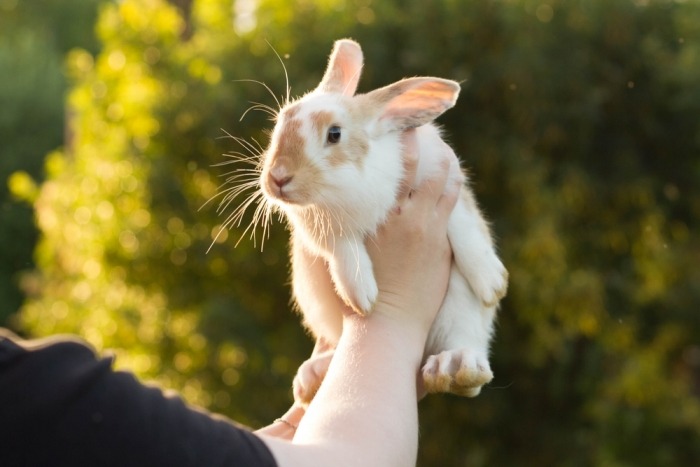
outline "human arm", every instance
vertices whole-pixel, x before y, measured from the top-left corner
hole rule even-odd
[[[457,198],[458,186],[445,186],[448,166],[454,156],[446,146],[435,150],[445,151],[445,164],[439,178],[421,184],[414,192],[408,184],[399,196],[398,207],[368,246],[379,288],[379,297],[373,313],[365,318],[352,313],[344,313],[343,332],[324,382],[302,419],[291,442],[271,437],[263,431],[259,433],[273,453],[280,466],[372,465],[383,466],[414,465],[416,460],[418,427],[416,380],[428,331],[445,293],[451,255],[446,233],[447,220]],[[415,171],[417,157],[415,136],[412,131],[407,138],[405,156],[408,172]]]
[[[272,456],[263,443],[248,430],[225,419],[192,407],[173,394],[166,394],[159,388],[145,385],[128,372],[113,370],[111,358],[101,358],[83,341],[67,336],[57,336],[46,339],[26,341],[0,327],[0,439],[4,440],[0,453],[0,466],[134,466],[138,465],[177,467],[240,465],[275,466]]]

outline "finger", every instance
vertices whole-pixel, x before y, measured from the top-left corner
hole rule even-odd
[[[292,424],[298,426],[305,414],[306,410],[303,406],[301,406],[295,403],[290,408],[283,416],[283,418]]]
[[[416,196],[413,198],[419,199],[423,202],[435,207],[445,191],[450,169],[451,162],[450,159],[445,157],[440,160],[439,167],[437,171],[427,180],[424,181],[416,190],[420,196]]]
[[[258,433],[283,439],[291,440],[294,436],[295,432],[305,413],[305,408],[295,403],[283,416],[277,419],[271,424],[256,431]]]
[[[450,162],[450,175],[448,175],[448,181],[444,191],[443,195],[438,202],[437,209],[443,213],[450,214],[458,201],[465,178],[461,171],[459,161],[454,151],[448,144],[444,143],[443,148],[445,152],[443,154]]]
[[[397,200],[402,200],[409,196],[414,184],[416,176],[419,156],[417,138],[415,128],[404,132],[402,136],[403,146],[402,159],[404,170],[404,175],[397,196]]]
[[[452,179],[447,184],[445,191],[438,201],[437,206],[437,211],[441,214],[448,216],[455,207],[461,193],[462,183],[461,179]]]

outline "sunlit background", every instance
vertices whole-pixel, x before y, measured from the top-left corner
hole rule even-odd
[[[274,98],[252,79],[264,82],[279,96],[285,94],[285,64],[294,96],[318,84],[334,39],[351,36],[362,44],[367,60],[359,91],[366,91],[410,75],[435,75],[463,82],[459,104],[439,119],[472,176],[474,190],[492,225],[512,282],[502,307],[492,359],[496,377],[476,400],[434,395],[421,402],[420,466],[694,466],[700,458],[700,11],[698,0],[237,0],[0,0],[0,324],[29,337],[70,332],[117,354],[117,365],[183,394],[187,400],[255,427],[272,421],[289,405],[292,376],[313,345],[289,307],[287,232],[278,222],[262,249],[242,233],[246,225],[218,234],[233,205],[219,213],[217,200],[208,204],[235,165],[215,166],[243,148],[226,134],[265,144],[271,123],[263,112],[244,113],[254,102],[275,106]]]

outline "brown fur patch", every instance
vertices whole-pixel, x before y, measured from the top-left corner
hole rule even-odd
[[[292,172],[300,166],[305,158],[304,145],[304,140],[301,133],[301,128],[302,124],[301,120],[295,119],[285,119],[281,132],[279,136],[278,143],[272,155],[276,163],[284,163],[288,171]]]
[[[328,161],[330,166],[336,167],[345,163],[351,162],[360,168],[369,151],[368,135],[359,125],[354,127],[346,127],[342,128],[342,135],[340,144],[333,147],[329,156]],[[356,102],[352,102],[348,109],[350,113],[350,121],[359,122],[363,122],[371,117],[373,110],[368,110],[366,105],[371,103],[362,99],[360,94],[360,99]],[[325,130],[321,137],[325,140]],[[334,124],[331,118],[328,125]],[[321,122],[321,115],[317,118]],[[325,113],[331,114],[328,112],[318,112]]]
[[[294,104],[285,108],[280,112],[280,116],[286,119],[294,119],[297,115],[299,112],[299,106],[298,104]]]
[[[348,151],[352,156],[352,160],[356,165],[360,166],[366,157],[369,151],[369,145],[367,140],[368,136],[363,132],[360,133],[355,131],[350,135],[348,147],[349,145]]]
[[[320,142],[325,142],[326,137],[326,133],[328,129],[333,123],[333,113],[326,111],[318,111],[310,114],[310,117],[313,129],[316,133]]]
[[[332,148],[331,153],[328,159],[328,162],[331,167],[337,167],[345,163],[348,159],[348,158],[344,150],[340,146],[336,146]]]
[[[367,135],[363,132],[352,129],[348,129],[344,131],[350,135],[343,135],[346,139],[341,141],[339,145],[332,147],[328,161],[330,166],[336,167],[348,162],[352,163],[359,167],[361,166],[369,151],[369,145],[367,141]]]

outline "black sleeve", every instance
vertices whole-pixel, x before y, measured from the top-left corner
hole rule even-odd
[[[132,374],[112,370],[112,359],[98,359],[93,350],[80,341],[63,339],[40,342],[22,341],[0,328],[0,466],[121,466],[209,466],[276,466],[275,461],[266,446],[257,436],[225,419],[191,408],[178,397],[166,397],[160,389],[143,385]]]

